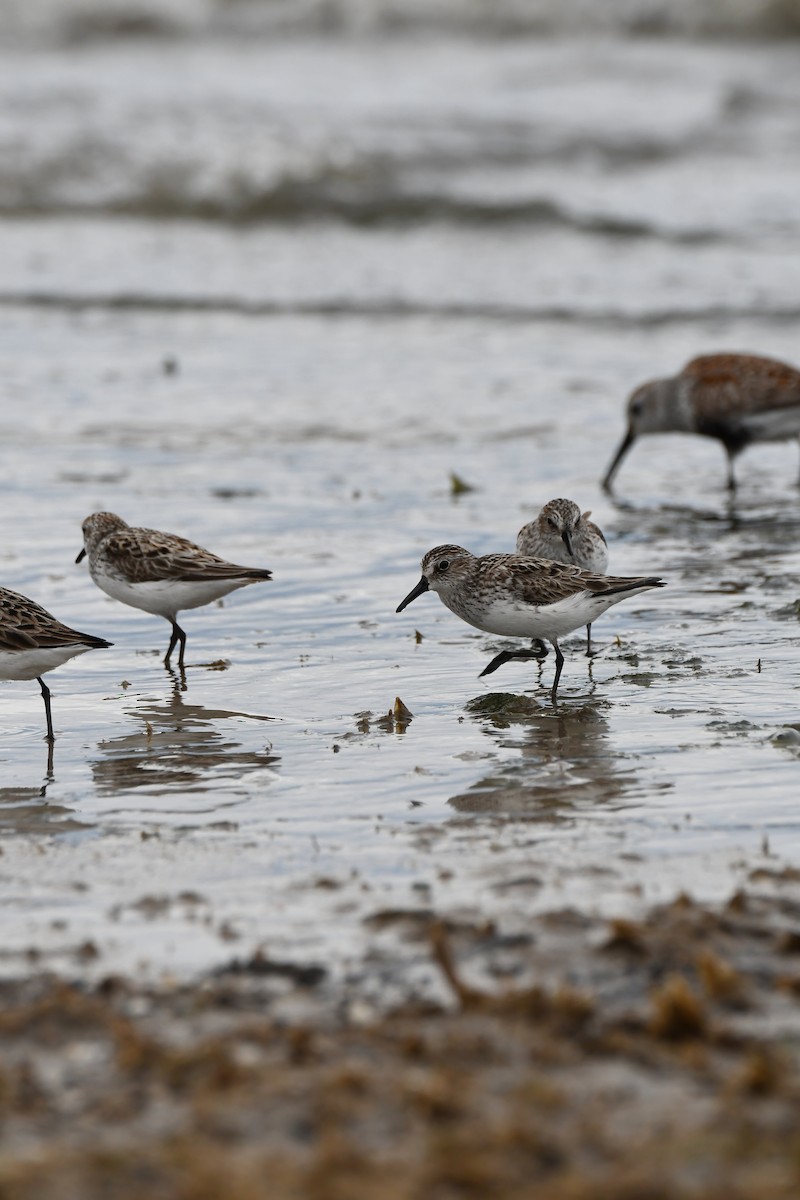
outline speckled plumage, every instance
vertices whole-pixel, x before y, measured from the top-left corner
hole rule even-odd
[[[398,613],[426,590],[435,590],[444,604],[473,627],[498,635],[548,640],[556,651],[556,672],[552,690],[554,701],[564,660],[558,643],[559,638],[592,621],[614,604],[648,589],[664,586],[662,579],[651,577],[612,577],[583,570],[577,566],[540,558],[510,554],[493,554],[477,557],[458,545],[442,545],[428,552],[422,560],[421,580],[397,608]],[[509,659],[535,657],[532,651],[506,652],[497,656],[481,674],[489,674]]]
[[[535,520],[523,526],[517,535],[516,554],[545,558],[553,561],[576,565],[585,570],[599,574],[605,573],[608,563],[608,550],[606,540],[600,528],[588,518],[592,515],[589,511],[582,513],[578,505],[571,500],[560,498],[549,501],[544,506]],[[587,653],[591,653],[591,623],[587,627]]]
[[[535,520],[524,525],[518,533],[516,543],[516,554],[543,558],[576,566],[602,575],[608,563],[608,550],[605,537],[597,525],[589,519],[591,512],[582,513],[578,505],[569,499],[554,499],[545,504]]]
[[[633,392],[627,404],[628,428],[602,483],[608,491],[625,454],[639,435],[666,432],[686,432],[714,438],[721,442],[728,457],[728,487],[735,490],[734,459],[741,451],[752,443],[800,437],[800,371],[788,364],[762,356],[732,353],[717,353],[697,357],[689,362],[678,375],[645,383]]]
[[[249,584],[271,578],[271,570],[246,567],[229,562],[183,537],[151,529],[132,527],[114,513],[100,512],[91,515],[83,523],[84,547],[76,561],[88,555],[90,573],[95,583],[109,595],[129,605],[163,617],[172,624],[172,637],[164,661],[168,664],[175,645],[180,643],[179,666],[183,668],[186,636],[176,621],[178,611],[203,606]]]
[[[40,684],[45,706],[48,739],[51,743],[54,739],[50,706],[50,693],[41,676],[72,658],[92,649],[109,647],[112,643],[93,635],[81,633],[63,624],[39,604],[20,594],[0,587],[0,680],[28,680],[36,678]]]

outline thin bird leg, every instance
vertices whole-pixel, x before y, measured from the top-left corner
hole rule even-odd
[[[181,672],[184,673],[184,657],[186,642],[186,633],[181,628],[177,627],[180,641],[180,648],[178,660],[178,665]]]
[[[730,492],[736,492],[737,486],[734,470],[734,456],[726,446],[726,452],[728,459],[728,472],[727,487]]]
[[[513,651],[505,650],[496,655],[487,666],[480,674],[479,677],[485,676],[492,673],[507,662],[514,660],[528,660],[533,659],[538,660],[542,657],[533,650],[521,650]]]
[[[587,630],[587,644],[586,655],[591,657],[593,653],[591,646],[591,623],[589,623],[586,628]]]
[[[172,619],[172,634],[168,649],[163,663],[169,667],[172,652],[177,644],[180,643],[180,649],[178,659],[178,666],[182,670],[184,666],[184,656],[186,641],[186,633]]]
[[[557,642],[552,640],[556,655],[556,667],[554,680],[551,691],[552,702],[556,704],[556,698],[558,685],[564,662],[564,657]]]
[[[44,702],[46,717],[47,730],[46,739],[51,745],[54,741],[54,734],[52,722],[50,698],[50,691],[41,677],[37,677],[41,690]]]

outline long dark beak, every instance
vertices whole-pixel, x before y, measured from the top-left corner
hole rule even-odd
[[[85,548],[80,551],[80,552],[76,558],[75,562],[77,564],[81,562],[85,556],[86,552]]]
[[[574,559],[574,555],[570,535],[568,530],[564,530],[561,536],[564,544],[570,557]]]
[[[605,491],[610,491],[613,478],[617,471],[622,460],[634,441],[636,436],[631,428],[629,428],[602,482],[602,486]]]
[[[400,612],[414,600],[428,590],[429,586],[427,578],[423,575],[418,583],[414,588],[403,600],[397,607],[396,612]]]

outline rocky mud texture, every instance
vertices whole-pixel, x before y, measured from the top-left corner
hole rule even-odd
[[[326,1200],[498,1197],[730,1200],[792,1198],[800,1194],[800,882],[792,870],[754,870],[750,887],[714,909],[682,897],[639,920],[598,921],[570,909],[535,918],[527,935],[504,939],[496,928],[453,928],[431,916],[417,922],[413,935],[426,944],[452,999],[442,1005],[410,999],[385,1013],[363,999],[363,980],[334,986],[325,971],[286,966],[257,956],[191,985],[143,989],[127,979],[109,977],[93,987],[47,977],[2,984],[0,1196],[5,1200],[247,1200],[304,1197]]]

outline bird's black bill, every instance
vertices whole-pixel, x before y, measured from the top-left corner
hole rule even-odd
[[[574,558],[573,550],[570,536],[568,530],[563,530],[561,537],[567,551],[571,558]]]
[[[414,600],[429,589],[429,585],[425,576],[422,576],[419,582],[415,587],[403,600],[397,607],[396,612],[400,612]]]
[[[77,565],[82,561],[86,554],[85,548],[80,551],[75,561]]]
[[[602,486],[605,491],[609,491],[614,477],[624,457],[635,440],[635,434],[629,428],[602,482]]]

